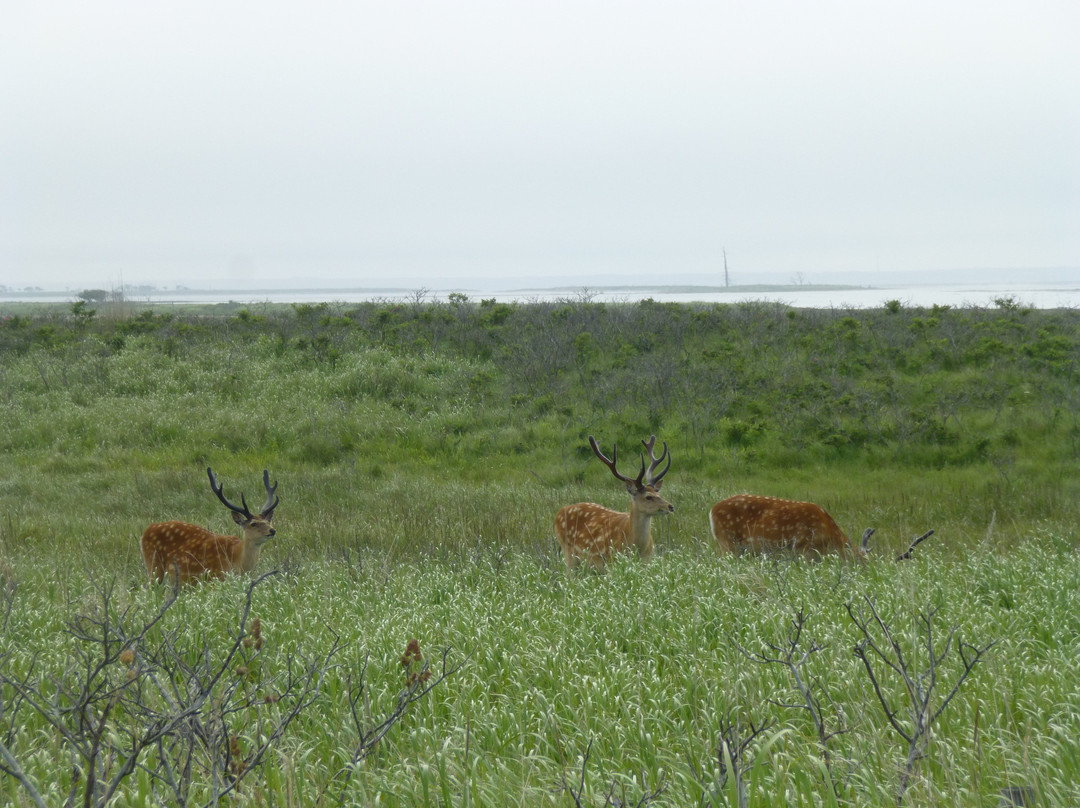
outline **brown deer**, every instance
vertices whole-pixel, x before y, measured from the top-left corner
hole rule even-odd
[[[827,512],[816,504],[748,494],[740,494],[718,502],[711,510],[710,519],[712,534],[721,550],[734,553],[791,551],[806,556],[816,556],[833,553],[865,560],[867,556],[866,545],[873,530],[866,531],[860,546],[856,548]]]
[[[142,553],[151,581],[162,582],[167,574],[175,575],[177,585],[202,578],[223,578],[229,573],[239,573],[251,571],[257,563],[262,545],[276,534],[271,522],[274,510],[280,501],[275,494],[277,483],[270,484],[268,471],[264,469],[263,480],[268,499],[256,516],[251,513],[242,494],[242,507],[238,507],[227,500],[212,469],[207,467],[211,488],[222,503],[232,511],[232,519],[243,528],[243,536],[216,534],[200,526],[178,521],[172,521],[150,524],[141,538]]]
[[[647,469],[642,456],[640,473],[634,479],[617,472],[617,444],[609,460],[600,450],[593,436],[589,436],[589,442],[595,454],[625,486],[631,497],[630,513],[615,511],[594,503],[579,503],[563,507],[555,517],[555,530],[568,571],[575,570],[584,558],[594,569],[602,570],[615,553],[635,548],[644,562],[652,556],[651,520],[654,515],[673,513],[675,508],[659,494],[663,476],[670,470],[671,460],[666,443],[659,459],[654,456],[655,435],[642,442],[648,452],[650,463]],[[657,472],[666,457],[667,465]]]

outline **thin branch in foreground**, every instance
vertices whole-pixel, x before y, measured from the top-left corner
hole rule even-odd
[[[906,656],[891,627],[881,616],[871,598],[864,596],[865,605],[859,609],[850,601],[846,606],[850,618],[862,634],[862,638],[854,647],[854,654],[863,664],[888,723],[907,744],[907,752],[897,789],[897,806],[901,805],[904,797],[914,778],[918,761],[925,756],[932,727],[972,672],[978,661],[997,641],[992,641],[980,647],[956,640],[961,669],[952,687],[935,707],[933,701],[939,682],[939,670],[949,653],[956,638],[957,626],[950,628],[943,642],[934,638],[934,619],[938,610],[928,606],[917,615],[926,661],[922,670],[918,670],[910,657]],[[901,707],[892,705],[883,688],[882,680],[875,663],[891,671],[900,679],[907,703],[903,711],[909,719],[905,722],[901,718]],[[874,635],[881,634],[887,642],[879,644]]]
[[[194,649],[181,645],[179,629],[151,633],[176,601],[176,589],[149,617],[140,619],[130,606],[119,610],[114,603],[114,583],[96,584],[99,603],[94,609],[71,619],[67,633],[77,641],[68,668],[55,677],[13,676],[0,664],[0,695],[16,706],[31,709],[55,732],[72,761],[72,778],[67,804],[74,805],[81,790],[84,807],[113,805],[125,780],[136,771],[145,777],[156,800],[164,804],[189,805],[191,787],[200,773],[206,778],[210,804],[216,804],[255,773],[291,723],[316,699],[340,645],[336,640],[329,649],[309,659],[300,654],[289,654],[283,672],[260,679],[252,674],[263,648],[260,620],[251,617],[253,590],[272,573],[251,580],[239,612],[239,624],[219,650],[206,639]],[[0,769],[16,777],[34,802],[37,789],[23,771],[9,740],[0,752]]]
[[[755,726],[753,721],[749,722],[750,735],[744,737],[739,723],[728,717],[721,722],[720,731],[720,742],[717,752],[717,761],[722,783],[726,781],[729,771],[735,783],[739,808],[747,808],[748,800],[745,775],[753,765],[753,758],[748,762],[746,758],[746,751],[756,738],[776,724],[775,719],[769,719],[759,726]]]
[[[360,763],[371,754],[379,742],[405,714],[409,706],[428,695],[433,689],[458,670],[471,655],[471,651],[460,661],[451,665],[448,661],[452,648],[448,646],[442,651],[440,672],[436,676],[431,670],[429,660],[423,657],[417,639],[410,640],[401,661],[406,677],[405,688],[399,693],[394,707],[376,724],[371,724],[368,692],[365,680],[369,661],[367,657],[355,679],[351,671],[346,676],[349,708],[357,738],[353,752],[348,763],[331,777],[327,785],[342,776],[340,798],[343,803],[345,790]],[[364,705],[363,716],[360,709],[361,701]]]
[[[565,771],[561,776],[562,785],[566,792],[571,796],[577,808],[583,808],[582,798],[584,791],[587,765],[590,754],[593,741],[590,739],[582,756],[580,775],[576,790],[572,784],[567,781]]]
[[[787,669],[801,698],[801,702],[791,704],[769,699],[772,704],[804,710],[811,718],[823,757],[830,787],[835,795],[838,789],[833,770],[832,752],[829,743],[832,738],[847,732],[842,715],[838,712],[835,729],[828,728],[824,710],[817,692],[820,687],[819,683],[805,672],[806,665],[812,656],[825,649],[825,646],[812,639],[804,647],[800,647],[807,618],[804,608],[800,607],[793,617],[785,641],[780,644],[768,642],[764,644],[770,650],[756,653],[748,651],[737,640],[731,639],[736,648],[752,662],[763,665],[778,664]]]
[[[33,782],[26,776],[21,767],[4,742],[0,739],[0,771],[16,779],[23,787],[35,805],[39,808],[49,808]]]
[[[660,783],[655,789],[649,790],[645,787],[646,775],[642,772],[641,779],[643,792],[636,802],[632,803],[626,799],[625,786],[620,790],[620,794],[616,796],[616,789],[619,785],[618,778],[613,778],[611,783],[605,795],[604,808],[645,808],[658,798],[665,791],[667,787],[662,778]],[[565,771],[561,776],[561,789],[570,795],[576,808],[584,808],[588,804],[584,799],[586,772],[593,742],[591,738],[581,757],[581,768],[576,787],[568,781]]]
[[[729,781],[733,782],[736,793],[736,802],[739,808],[746,808],[748,799],[745,774],[753,768],[755,761],[753,755],[747,760],[748,749],[755,740],[776,724],[775,719],[769,719],[759,726],[751,720],[749,724],[750,734],[745,736],[739,721],[732,719],[730,713],[720,721],[720,736],[712,761],[717,776],[709,776],[704,766],[699,767],[693,759],[687,759],[691,774],[703,791],[700,804],[704,808],[711,808],[715,803],[731,804],[723,792]]]

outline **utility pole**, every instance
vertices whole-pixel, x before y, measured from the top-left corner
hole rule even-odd
[[[726,252],[726,248],[723,249],[724,267],[724,286],[727,287],[730,285],[729,278],[727,258]]]

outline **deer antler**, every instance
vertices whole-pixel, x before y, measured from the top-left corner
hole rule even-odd
[[[656,436],[652,435],[648,441],[643,440],[642,442],[648,452],[650,464],[645,476],[645,482],[659,489],[663,476],[669,471],[671,464],[671,458],[669,454],[666,440],[663,445],[663,451],[659,459],[655,458],[653,451],[655,444]],[[653,474],[659,466],[664,460],[666,456],[668,465],[658,474]],[[644,457],[642,463],[644,468]]]
[[[246,518],[250,520],[253,516],[248,507],[242,493],[242,508],[236,506],[228,501],[223,494],[222,486],[218,481],[211,468],[208,466],[207,470],[212,490],[223,504],[235,513],[241,514]]]
[[[618,472],[616,467],[617,461],[617,444],[613,444],[612,459],[607,458],[600,450],[594,437],[589,435],[589,443],[597,457],[606,465],[615,477],[626,484],[636,484],[640,489],[645,473],[644,459],[642,459],[641,471],[636,479],[625,476]]]
[[[272,518],[273,511],[279,503],[279,500],[275,494],[277,486],[277,480],[271,487],[268,470],[264,468],[263,480],[265,489],[267,493],[267,500],[260,510],[260,514],[263,518],[268,520]]]

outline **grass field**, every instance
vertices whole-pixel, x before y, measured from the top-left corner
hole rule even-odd
[[[0,754],[0,803],[19,805],[95,804],[394,805],[997,805],[1003,789],[1020,788],[1038,806],[1080,803],[1080,685],[1073,671],[1080,652],[1080,314],[1023,310],[1008,300],[991,310],[792,311],[778,306],[599,305],[583,300],[513,306],[460,299],[439,302],[112,314],[65,307],[0,319]],[[652,432],[668,442],[675,462],[663,488],[677,512],[654,523],[658,554],[648,566],[622,557],[603,575],[566,576],[550,527],[556,509],[577,500],[625,508],[627,496],[587,448],[588,433],[624,451]],[[147,588],[137,539],[148,522],[178,518],[230,533],[231,521],[206,484],[210,464],[232,494],[259,500],[261,469],[280,481],[277,530],[255,574],[185,589],[173,603],[167,587]],[[719,556],[710,545],[706,511],[718,499],[742,491],[816,501],[853,537],[876,526],[871,564]],[[937,531],[909,563],[890,558],[928,528]],[[921,703],[935,720],[918,732],[911,708]],[[426,662],[400,660],[414,637]]]

